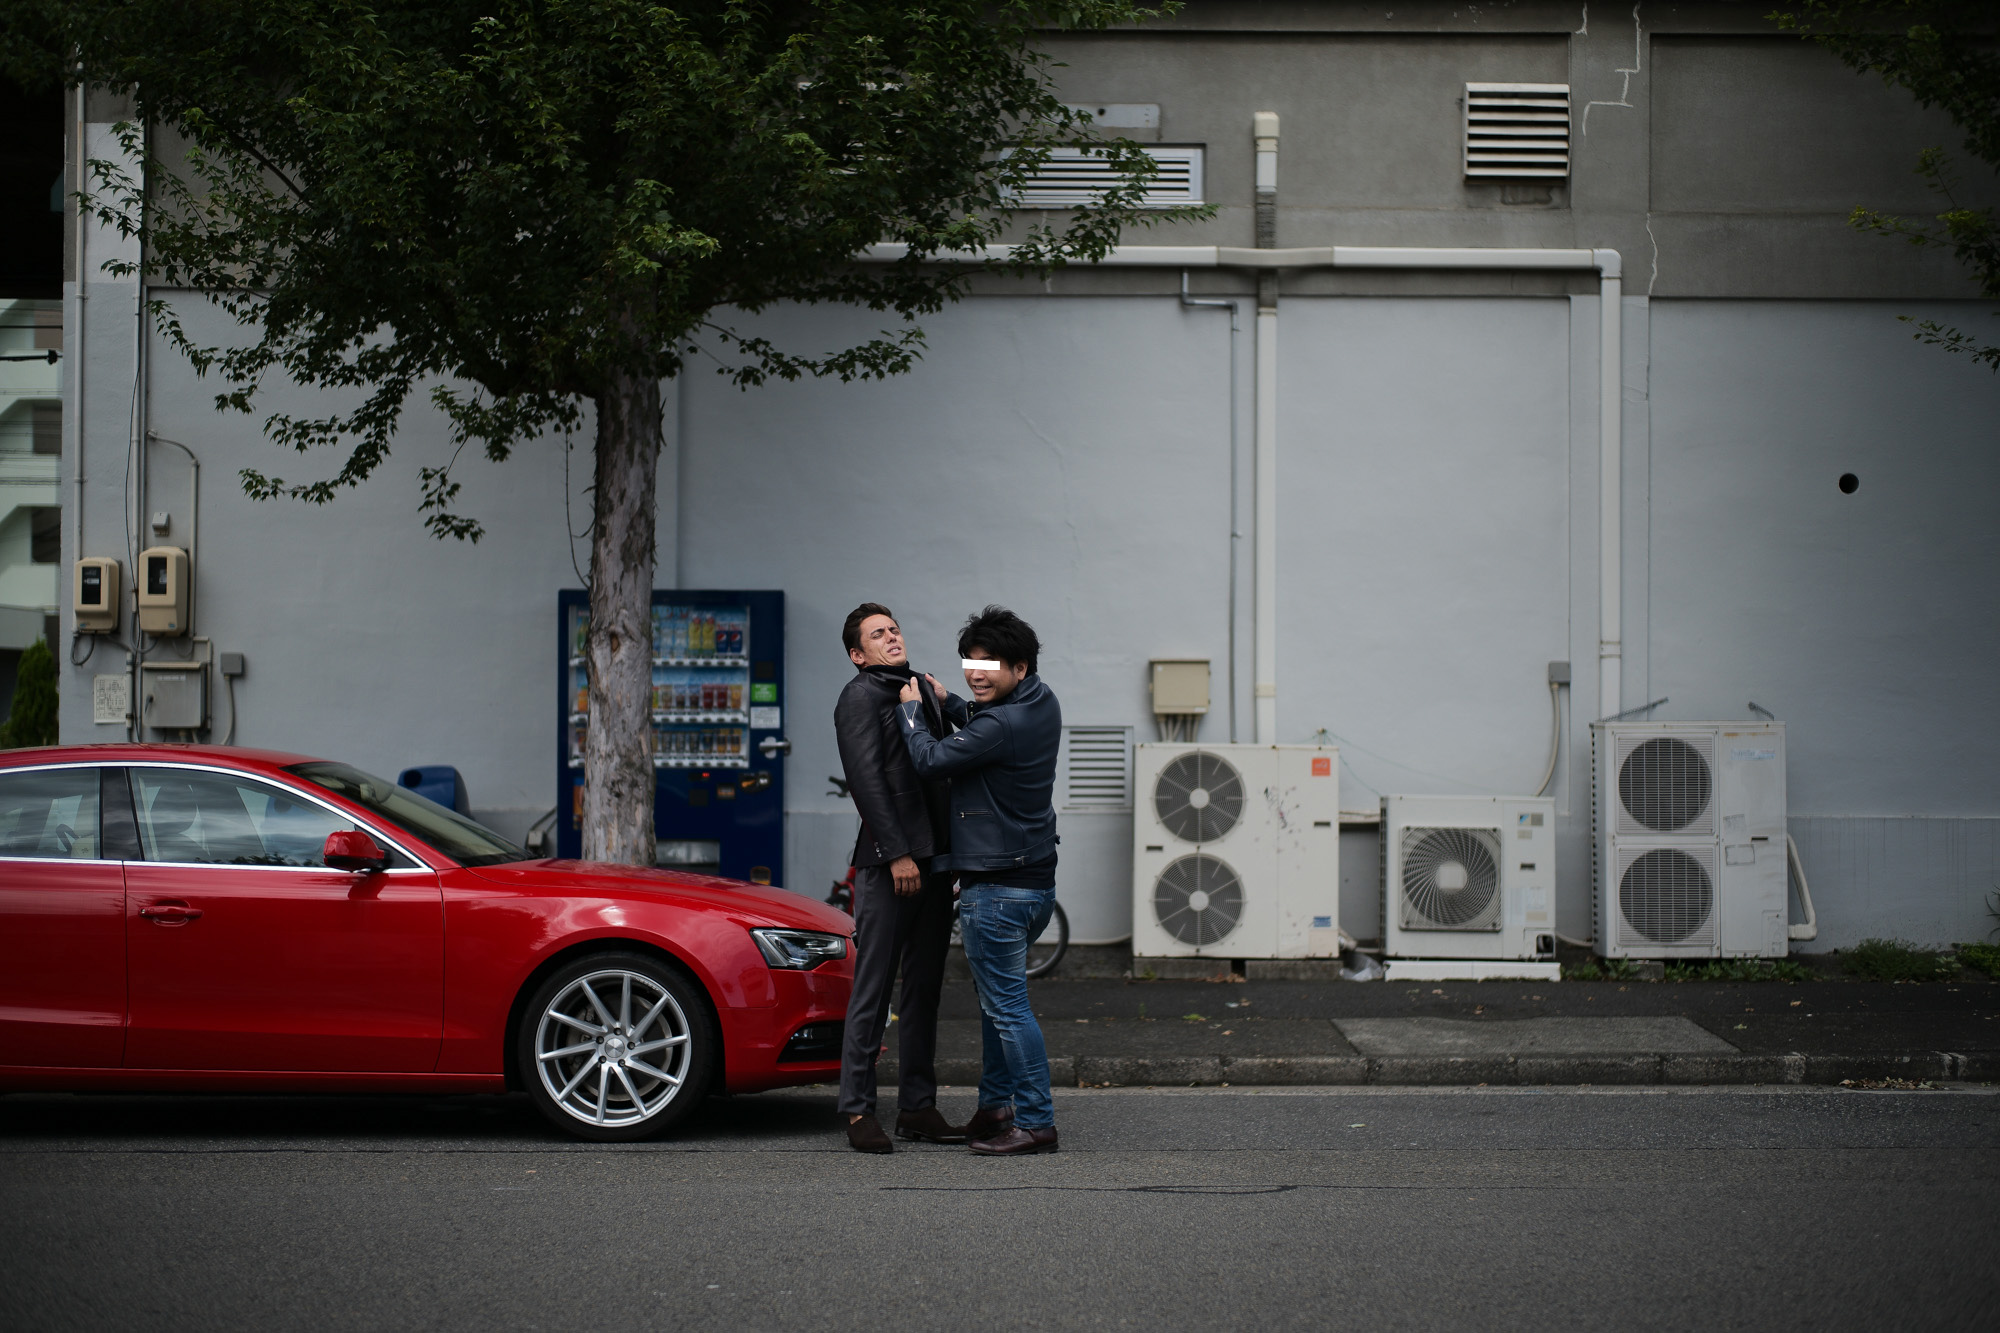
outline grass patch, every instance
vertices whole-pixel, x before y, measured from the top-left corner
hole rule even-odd
[[[1786,959],[1773,960],[1740,958],[1736,959],[1717,959],[1698,962],[1669,962],[1665,969],[1665,980],[1674,982],[1693,981],[1748,982],[1800,982],[1814,979],[1814,971],[1805,965]]]
[[[1564,964],[1561,970],[1562,979],[1573,981],[1632,981],[1645,979],[1632,959],[1617,958],[1613,959],[1591,959],[1581,963]]]
[[[1956,961],[1964,966],[1981,972],[2000,981],[2000,945],[1984,943],[1970,943],[1957,946]]]
[[[1907,941],[1892,939],[1867,939],[1840,955],[1844,970],[1850,975],[1868,980],[1892,982],[1901,981],[1921,982],[1947,980],[1957,976],[1957,963],[1940,951],[1922,949]]]

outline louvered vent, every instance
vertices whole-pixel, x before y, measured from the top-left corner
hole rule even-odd
[[[1121,177],[1109,161],[1079,148],[1057,148],[1012,198],[1016,206],[1028,208],[1070,208],[1098,203],[1105,191],[1121,183]],[[1153,158],[1159,171],[1147,187],[1143,206],[1168,207],[1203,203],[1203,149],[1148,147],[1143,150]]]
[[[1465,87],[1464,149],[1465,173],[1468,177],[1565,178],[1569,175],[1570,91],[1567,85],[1507,83],[1468,83]]]
[[[1131,729],[1126,727],[1065,726],[1061,789],[1064,808],[1080,810],[1099,809],[1126,810],[1131,808]]]

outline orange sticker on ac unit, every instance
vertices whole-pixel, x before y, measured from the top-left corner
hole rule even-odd
[[[1316,757],[1311,760],[1311,775],[1317,777],[1332,776],[1331,759],[1327,757]]]

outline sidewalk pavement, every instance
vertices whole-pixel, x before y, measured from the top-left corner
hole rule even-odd
[[[1294,1085],[1878,1084],[1888,1081],[2000,1081],[2000,983],[1443,982],[1411,984],[1262,980],[1235,982],[1050,979],[1030,983],[1057,1086]],[[969,983],[947,981],[940,1019],[938,1079],[945,1085],[976,1084],[980,1067],[979,1009]],[[897,1075],[894,1025],[880,1067],[881,1085],[892,1089]]]

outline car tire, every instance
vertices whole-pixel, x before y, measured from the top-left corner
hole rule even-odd
[[[651,955],[624,951],[587,954],[560,967],[533,987],[516,1035],[518,1068],[532,1100],[550,1123],[578,1138],[603,1142],[631,1141],[665,1133],[685,1119],[709,1092],[721,1044],[711,1008],[701,988],[677,969]]]

